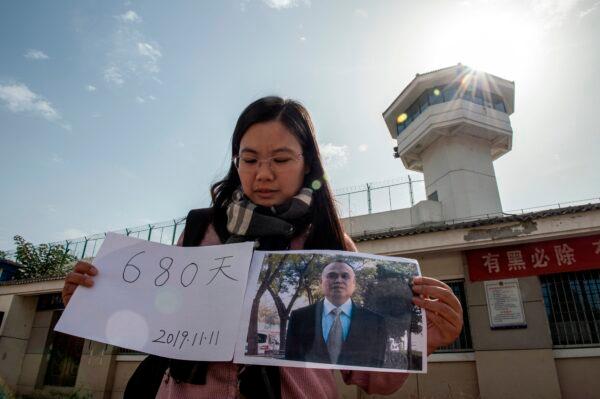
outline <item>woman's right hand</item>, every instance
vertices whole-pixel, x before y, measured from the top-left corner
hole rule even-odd
[[[66,277],[62,292],[62,298],[64,306],[66,306],[78,285],[82,285],[86,287],[93,287],[93,276],[98,275],[98,270],[91,264],[80,260],[75,266],[74,270],[66,276]]]

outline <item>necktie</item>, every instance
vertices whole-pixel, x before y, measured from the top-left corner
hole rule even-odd
[[[332,364],[336,364],[338,360],[341,350],[343,334],[340,316],[341,312],[341,308],[335,308],[330,312],[334,317],[334,321],[328,335],[327,347],[330,357]]]

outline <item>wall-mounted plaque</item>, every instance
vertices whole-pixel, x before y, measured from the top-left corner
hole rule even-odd
[[[484,281],[485,287],[490,325],[492,329],[510,328],[523,328],[527,326],[523,306],[521,298],[521,294],[517,279],[506,279],[502,280]]]

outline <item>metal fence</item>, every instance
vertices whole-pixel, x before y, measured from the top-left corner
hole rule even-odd
[[[372,183],[335,190],[335,198],[337,203],[339,215],[343,218],[398,209],[411,207],[417,202],[425,199],[425,191],[424,180],[409,175],[404,179],[398,179]]]
[[[368,183],[363,186],[347,187],[334,191],[340,217],[347,217],[408,207],[424,198],[424,188],[423,181],[410,176],[405,179],[399,179],[381,182]],[[129,236],[156,242],[174,245],[185,226],[185,217],[180,217],[172,220],[133,227],[129,227],[115,232]],[[79,259],[95,257],[107,233],[101,233],[93,235],[52,243],[51,245],[61,245],[72,255]],[[7,258],[15,261],[15,251],[9,251]]]
[[[409,175],[405,178],[371,183],[334,190],[335,199],[340,217],[345,218],[397,209],[407,208],[422,200],[426,199],[424,180]],[[126,228],[114,232],[150,241],[173,245],[185,227],[185,216],[167,221]],[[61,245],[72,255],[79,259],[95,257],[107,233],[97,234],[53,243],[49,245]],[[551,204],[530,208],[506,211],[495,214],[478,215],[461,219],[443,221],[447,224],[456,223],[472,219],[481,219],[564,207],[594,203],[600,203],[600,198],[592,198],[583,200]],[[8,259],[15,260],[16,251],[6,251]],[[391,227],[387,226],[386,231]]]

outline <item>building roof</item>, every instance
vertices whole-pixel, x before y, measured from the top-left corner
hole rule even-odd
[[[368,241],[413,235],[430,233],[451,230],[477,227],[496,224],[519,221],[529,221],[537,219],[570,214],[580,213],[589,211],[600,210],[600,203],[595,203],[539,211],[519,214],[504,214],[500,216],[494,216],[468,220],[447,221],[436,223],[409,227],[407,228],[391,229],[372,231],[366,231],[362,234],[353,234],[352,239],[356,242]]]
[[[4,281],[0,282],[0,286],[17,285],[42,282],[50,281],[54,281],[58,280],[65,279],[66,275],[62,275],[64,276],[56,276],[40,277],[27,279],[13,280]]]
[[[7,265],[12,266],[17,268],[21,268],[24,267],[23,265],[17,262],[11,260],[9,259],[3,258],[1,259],[0,260],[0,266],[3,265]]]

